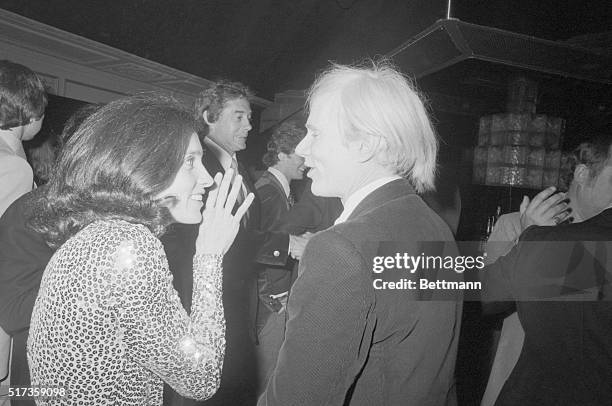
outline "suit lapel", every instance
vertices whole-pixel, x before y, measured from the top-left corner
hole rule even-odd
[[[288,198],[286,195],[283,187],[279,180],[273,174],[266,170],[262,175],[271,185],[273,185],[277,191],[279,195],[283,197],[286,204],[287,209],[289,209],[289,203]]]
[[[212,178],[219,172],[223,174],[226,173],[220,162],[213,152],[203,143],[204,154],[202,159],[202,163],[209,173]]]

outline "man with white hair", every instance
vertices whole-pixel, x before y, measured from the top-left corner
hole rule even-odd
[[[299,274],[290,294],[285,338],[276,366],[258,405],[444,405],[454,403],[454,371],[461,316],[461,294],[455,292],[445,295],[446,301],[428,301],[416,290],[376,289],[373,282],[375,278],[398,281],[410,273],[395,269],[373,274],[373,262],[381,253],[406,252],[415,255],[421,254],[425,242],[443,241],[441,253],[455,252],[456,248],[449,227],[416,194],[433,188],[436,164],[437,140],[423,103],[407,79],[387,64],[375,64],[368,68],[335,65],[319,77],[309,91],[308,133],[295,150],[304,157],[314,195],[340,197],[345,208],[333,227],[314,236],[306,246],[299,268]],[[430,298],[436,299],[439,293],[429,292]]]

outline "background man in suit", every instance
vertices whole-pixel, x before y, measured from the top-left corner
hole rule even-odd
[[[295,151],[306,159],[314,195],[341,197],[345,208],[333,227],[311,237],[300,262],[299,275],[293,286],[289,299],[286,332],[277,363],[266,390],[259,400],[259,405],[388,405],[415,404],[442,405],[451,400],[454,387],[454,370],[461,315],[461,294],[451,293],[454,299],[441,302],[416,301],[417,292],[376,290],[373,286],[372,264],[375,256],[385,249],[384,241],[403,251],[420,254],[423,241],[447,241],[446,248],[456,252],[452,234],[447,225],[414,193],[432,188],[436,163],[437,140],[423,104],[407,79],[389,66],[382,64],[367,68],[355,68],[335,65],[316,80],[309,93],[310,112],[306,126],[308,132]],[[392,270],[384,276],[392,278],[404,276],[402,272]]]
[[[291,181],[302,179],[304,171],[304,159],[295,153],[295,148],[305,135],[305,129],[292,122],[283,122],[273,133],[267,145],[267,151],[262,159],[267,168],[255,184],[258,196],[261,202],[261,226],[263,230],[280,231],[283,227],[284,220],[295,202],[290,187]],[[256,348],[258,377],[258,392],[262,393],[270,373],[276,362],[276,358],[284,336],[285,316],[284,310],[288,293],[292,280],[293,263],[289,261],[283,267],[263,266],[259,272],[257,282],[259,297],[256,320],[258,337],[258,344]]]
[[[33,189],[33,173],[27,159],[21,142],[31,140],[38,133],[41,127],[47,102],[47,97],[43,83],[39,77],[27,67],[7,60],[1,60],[0,65],[0,217],[17,198]],[[0,327],[0,381],[7,376],[10,354],[10,336]]]
[[[577,149],[577,164],[568,194],[575,223],[560,224],[554,227],[531,227],[524,231],[517,245],[506,255],[487,268],[485,274],[485,299],[490,300],[515,300],[519,320],[524,330],[524,343],[517,363],[503,387],[494,405],[597,405],[609,403],[612,398],[612,221],[612,136],[606,134]],[[553,205],[558,197],[552,195]]]
[[[256,337],[254,324],[257,300],[256,279],[257,263],[280,266],[285,264],[290,256],[299,257],[308,239],[281,232],[260,231],[260,201],[256,197],[244,217],[236,239],[224,258],[223,300],[227,326],[226,333],[226,351],[220,388],[215,396],[207,401],[205,405],[224,404],[250,405],[256,401],[256,377],[254,347]],[[247,194],[256,191],[247,172],[237,160],[236,153],[246,148],[246,142],[251,126],[250,90],[241,83],[222,80],[214,83],[199,94],[195,104],[195,116],[200,134],[206,137],[203,141],[206,150],[203,162],[209,173],[214,174],[233,168],[243,176],[243,185],[237,203],[241,203]],[[182,302],[189,312],[191,301],[192,281],[191,268],[192,246],[197,234],[197,225],[178,225],[162,238],[173,275],[176,290],[183,293]],[[168,389],[165,399],[165,404],[177,404],[179,399],[172,400]],[[187,405],[190,401],[182,400]]]

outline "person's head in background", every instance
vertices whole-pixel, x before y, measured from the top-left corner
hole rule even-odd
[[[418,193],[433,189],[434,183],[438,142],[424,105],[413,85],[407,78],[387,63],[372,63],[366,67],[357,67],[334,65],[317,79],[308,92],[309,115],[306,125],[308,133],[295,151],[306,159],[305,165],[312,168],[307,175],[312,179],[312,191],[315,195],[340,197],[345,199],[358,189],[376,180],[390,176],[407,177]]]
[[[202,194],[214,182],[202,164],[202,149],[196,132],[192,113],[174,99],[163,95],[141,94],[112,101],[87,117],[65,144],[60,152],[56,169],[52,175],[45,198],[44,210],[32,223],[35,229],[42,232],[49,244],[56,247],[89,224],[97,220],[119,219],[144,225],[157,235],[161,234],[167,225],[174,222],[197,223],[201,222]]]
[[[570,156],[571,162],[569,176],[565,181],[569,185],[568,196],[572,210],[572,214],[576,222],[583,221],[598,214],[605,209],[612,206],[612,134],[599,135],[586,142],[579,145]]]
[[[60,135],[52,134],[47,137],[41,144],[27,148],[27,154],[33,170],[35,182],[39,186],[47,183],[49,179],[56,161],[57,156],[62,146],[76,130],[81,123],[90,115],[97,110],[100,106],[96,104],[88,104],[77,109],[67,120]]]
[[[0,60],[0,133],[9,133],[15,138],[22,141],[31,140],[39,132],[47,103],[47,96],[43,82],[35,73],[25,66],[6,60]]]
[[[250,99],[254,96],[249,88],[239,82],[232,82],[223,80],[214,83],[199,94],[195,104],[195,114],[200,135],[208,137],[230,155],[245,149],[248,132],[252,129]]]
[[[299,126],[294,122],[288,121],[283,123],[274,130],[267,145],[267,150],[262,159],[265,166],[274,168],[281,172],[286,177],[289,182],[303,178],[304,168],[304,158],[296,154],[295,150],[300,141],[304,138],[306,132],[305,128]]]

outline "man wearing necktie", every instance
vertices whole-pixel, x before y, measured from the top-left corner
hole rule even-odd
[[[226,335],[226,352],[220,388],[215,396],[207,401],[205,405],[226,404],[250,405],[255,403],[255,367],[254,344],[256,340],[254,324],[257,300],[256,279],[258,267],[255,263],[279,266],[285,265],[289,257],[300,257],[306,242],[307,238],[292,236],[284,232],[261,231],[260,220],[261,203],[256,197],[244,217],[234,243],[224,258],[223,302],[227,326]],[[240,82],[222,81],[216,82],[200,93],[195,104],[195,115],[200,135],[204,137],[203,144],[206,150],[202,162],[210,174],[223,173],[234,166],[243,177],[241,196],[256,191],[248,173],[236,159],[236,152],[246,149],[246,142],[251,126],[250,90]],[[197,235],[197,226],[179,225],[163,239],[170,267],[173,271],[175,288],[182,294],[181,298],[186,309],[190,310],[192,275],[189,248]],[[165,400],[165,404],[177,404],[177,400],[169,398],[170,390]]]
[[[263,230],[280,231],[285,227],[286,217],[294,202],[290,187],[290,181],[302,179],[304,172],[304,159],[295,154],[295,149],[306,133],[305,128],[293,122],[285,122],[275,129],[267,145],[267,151],[263,157],[263,162],[268,168],[255,183],[256,191],[261,203],[261,226]],[[285,306],[292,280],[293,263],[289,260],[285,266],[261,266],[257,281],[259,300],[257,306],[256,322],[258,343],[256,349],[256,355],[258,378],[258,392],[262,392],[273,368],[284,337],[285,317]]]

